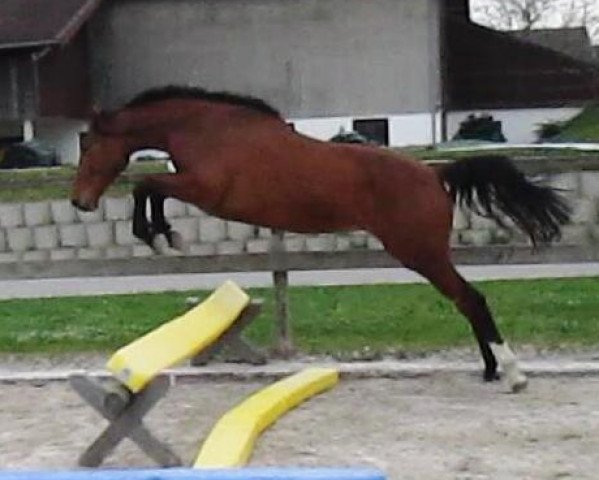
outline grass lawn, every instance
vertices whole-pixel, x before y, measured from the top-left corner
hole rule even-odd
[[[576,159],[593,158],[597,158],[599,152],[593,151],[587,151],[570,148],[507,148],[472,150],[438,150],[430,148],[414,147],[406,147],[404,148],[396,148],[395,150],[407,153],[419,159],[427,161],[438,160],[457,160],[461,158],[466,158],[474,156],[489,155],[501,155],[509,157],[513,159],[520,158],[545,158],[549,159],[556,158],[568,158],[572,157]]]
[[[296,344],[302,352],[335,354],[342,357],[357,351],[382,352],[417,352],[472,345],[474,341],[467,323],[450,304],[428,285],[376,285],[378,286],[292,288],[290,292],[291,313]],[[50,352],[111,351],[185,310],[185,298],[190,295],[206,296],[208,292],[190,292],[0,301],[0,352]],[[486,295],[502,332],[512,344],[530,344],[542,347],[573,347],[599,344],[599,278],[575,279],[479,282],[478,286]],[[265,307],[261,316],[249,330],[250,338],[264,346],[273,345],[272,294],[271,289],[253,289],[251,296],[265,298]]]
[[[554,140],[562,142],[572,141],[589,142],[599,142],[599,104],[588,106],[578,115],[564,124],[561,131]]]
[[[62,166],[60,167],[27,169],[19,170],[0,170],[0,202],[40,201],[52,199],[70,199],[71,184],[77,169],[73,166]],[[147,173],[166,172],[166,167],[162,161],[146,161],[132,164],[126,170],[127,174],[135,176]],[[109,189],[106,194],[110,196],[122,196],[131,193],[133,182],[128,176],[122,176]]]

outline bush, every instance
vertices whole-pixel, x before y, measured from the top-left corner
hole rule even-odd
[[[358,132],[350,131],[351,132],[340,131],[339,133],[330,138],[329,142],[338,143],[363,144],[366,144],[370,143],[368,139],[359,133]]]
[[[480,140],[496,142],[505,142],[506,139],[502,132],[501,122],[494,120],[492,116],[488,114],[482,114],[478,116],[470,114],[467,119],[461,122],[459,129],[453,140]]]
[[[549,140],[558,135],[563,131],[564,126],[564,122],[554,121],[548,121],[536,125],[538,127],[535,131],[538,140],[541,141]]]

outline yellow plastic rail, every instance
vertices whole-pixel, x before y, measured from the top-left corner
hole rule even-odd
[[[217,340],[235,321],[250,301],[249,296],[234,283],[228,280],[210,295],[205,301],[182,315],[166,323],[117,351],[109,360],[106,366],[109,371],[133,392],[138,392],[161,371],[197,354]]]
[[[194,464],[194,468],[228,468],[245,466],[250,457],[256,440],[260,434],[281,416],[307,399],[325,390],[332,388],[338,381],[338,373],[335,369],[325,368],[309,368],[277,382],[259,391],[225,414],[217,423],[205,441]]]

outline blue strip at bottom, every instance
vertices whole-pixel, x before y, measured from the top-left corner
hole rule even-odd
[[[58,471],[22,471],[18,470],[10,471],[0,471],[0,480],[386,480],[385,474],[376,469],[328,468],[272,468],[206,469],[175,468],[163,469],[101,469]]]

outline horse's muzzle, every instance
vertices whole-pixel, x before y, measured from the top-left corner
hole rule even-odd
[[[81,201],[81,200],[73,198],[71,201],[72,205],[79,210],[86,212],[90,212],[95,210],[96,206],[90,203]]]

